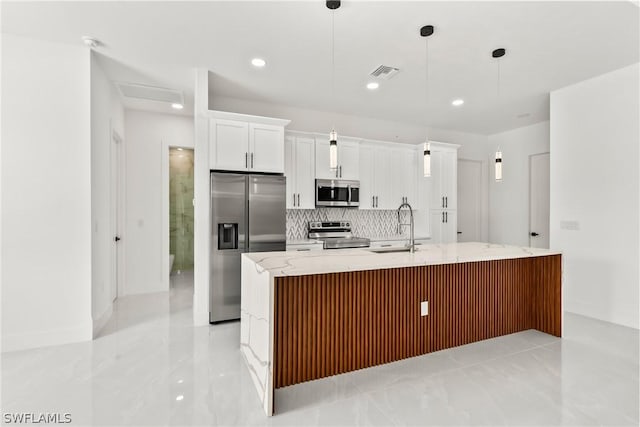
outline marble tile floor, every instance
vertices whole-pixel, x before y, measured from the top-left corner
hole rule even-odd
[[[199,327],[192,327],[192,274],[173,275],[171,292],[120,298],[116,301],[113,317],[98,338],[89,342],[2,354],[2,412],[69,412],[74,425],[283,425],[291,426],[322,425],[639,425],[639,396],[638,331],[572,314],[566,314],[566,338],[560,339],[532,330],[351,373],[279,389],[275,397],[277,416],[266,418],[239,352],[239,322]]]

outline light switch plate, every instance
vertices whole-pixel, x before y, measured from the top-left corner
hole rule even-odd
[[[428,314],[428,301],[422,301],[421,304],[421,316],[427,316]]]

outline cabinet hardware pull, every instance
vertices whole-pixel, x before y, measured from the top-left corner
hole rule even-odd
[[[372,208],[375,208],[375,196],[372,196]]]
[[[293,193],[293,205],[295,208],[296,204],[296,195],[297,194]]]
[[[379,207],[379,203],[378,201],[379,197],[377,196],[375,196],[375,207],[377,208]]]
[[[444,212],[442,212],[442,223],[446,222],[444,220]]]
[[[298,192],[297,199],[297,206],[300,207],[300,195]]]
[[[444,208],[444,196],[442,196],[442,208]]]
[[[248,154],[249,153],[245,152],[245,168],[248,168]]]
[[[340,179],[341,177],[342,179],[342,166],[339,166]]]
[[[251,153],[251,168],[255,167],[254,166],[254,153]]]
[[[445,196],[445,208],[448,208],[448,196]]]
[[[448,212],[445,212],[445,222],[448,223]]]

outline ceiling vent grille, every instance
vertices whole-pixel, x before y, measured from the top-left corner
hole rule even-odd
[[[383,79],[388,80],[397,74],[400,70],[394,67],[384,65],[380,65],[369,74],[374,77]]]
[[[183,104],[184,100],[183,93],[177,90],[159,87],[145,85],[117,82],[116,84],[123,97],[147,100],[170,103]]]

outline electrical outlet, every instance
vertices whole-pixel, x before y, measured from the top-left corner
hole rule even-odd
[[[427,316],[428,314],[428,301],[422,301],[421,304],[421,316]]]

